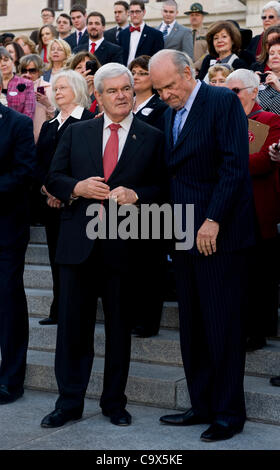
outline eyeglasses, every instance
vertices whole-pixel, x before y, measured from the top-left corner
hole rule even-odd
[[[142,12],[142,10],[137,10],[131,11],[130,9],[130,15],[140,15]]]
[[[149,74],[149,72],[140,72],[132,71],[132,75],[134,76],[137,75],[141,77],[142,76],[148,76]]]
[[[235,87],[231,89],[234,93],[239,94],[240,92],[241,91],[245,89],[252,88],[253,88],[252,86],[249,86],[241,88]]]
[[[28,68],[30,69],[24,68],[22,68],[21,71],[21,73],[25,74],[27,73],[34,74],[39,71],[37,70],[39,69],[33,68]]]
[[[267,16],[261,16],[262,21],[263,20],[270,19],[271,20],[275,18],[275,16],[273,15],[269,15]]]

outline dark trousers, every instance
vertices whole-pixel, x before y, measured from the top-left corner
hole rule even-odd
[[[15,245],[7,247],[0,247],[0,346],[1,350],[0,383],[7,386],[12,391],[19,391],[23,386],[26,367],[26,358],[28,343],[28,317],[27,306],[23,282],[24,258],[29,236],[29,232],[27,228],[19,242]]]
[[[256,245],[250,251],[249,295],[249,303],[247,315],[247,337],[262,338],[266,336],[276,336],[278,328],[278,307],[279,301],[278,297],[279,271],[279,238],[263,239],[259,238]]]
[[[196,414],[214,420],[220,420],[232,425],[242,425],[246,419],[243,384],[245,361],[245,318],[248,272],[247,267],[248,261],[246,253],[217,253],[208,257],[191,255],[186,252],[174,252],[174,258],[175,272],[179,305],[181,352],[192,406]]]
[[[56,404],[57,408],[69,409],[83,406],[84,398],[90,377],[94,355],[94,333],[96,318],[97,298],[101,293],[105,320],[105,334],[106,338],[104,380],[100,405],[102,409],[108,412],[113,412],[125,407],[127,401],[125,393],[130,361],[131,329],[127,282],[128,276],[127,272],[109,268],[104,261],[102,242],[97,244],[87,261],[79,265],[60,265],[60,276],[59,321],[58,323],[55,370],[60,395]]]
[[[58,310],[59,288],[60,283],[59,276],[59,267],[55,260],[57,244],[59,234],[60,222],[60,210],[46,206],[44,209],[44,216],[46,235],[50,262],[53,281],[53,300],[50,308],[50,312],[49,317],[54,320],[58,320]]]

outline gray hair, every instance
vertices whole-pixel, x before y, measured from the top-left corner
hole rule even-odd
[[[231,80],[237,80],[241,81],[244,85],[244,87],[252,87],[252,89],[257,88],[259,88],[260,81],[259,76],[252,71],[247,69],[238,69],[234,71],[227,77],[226,81],[227,85]]]
[[[264,5],[262,9],[262,13],[269,9],[274,9],[277,14],[278,17],[280,17],[280,3],[277,1],[270,1]]]
[[[52,78],[51,82],[53,94],[52,95],[52,99],[53,103],[58,110],[59,107],[55,99],[55,87],[56,83],[59,78],[66,78],[69,85],[72,89],[75,96],[75,103],[85,108],[89,108],[91,104],[90,98],[89,96],[87,83],[83,76],[77,72],[72,70],[65,70],[58,73]]]
[[[0,49],[0,59],[4,57],[6,57],[10,59],[11,60],[13,60],[11,55],[7,50],[5,47],[1,46]]]
[[[101,94],[102,94],[104,89],[103,82],[105,79],[110,78],[115,78],[126,74],[128,77],[130,81],[132,88],[134,87],[134,80],[132,75],[129,69],[123,65],[116,63],[112,62],[104,65],[98,69],[94,76],[94,85],[96,90]]]
[[[31,62],[33,62],[41,76],[45,69],[45,66],[43,61],[41,57],[37,54],[29,54],[21,57],[19,63],[19,69],[20,73],[22,73],[22,69],[27,67]]]
[[[176,8],[176,11],[178,11],[178,5],[176,1],[174,0],[165,0],[163,3],[163,9],[166,6],[171,6]]]
[[[158,60],[163,59],[169,56],[171,59],[176,68],[181,75],[184,71],[186,66],[190,68],[192,75],[193,78],[195,78],[196,74],[193,63],[192,59],[189,57],[187,53],[181,51],[170,49],[162,49],[152,56],[149,63],[149,70],[150,72],[151,68]]]

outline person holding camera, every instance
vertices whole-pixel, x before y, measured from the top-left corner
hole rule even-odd
[[[95,116],[87,109],[90,105],[90,101],[86,82],[80,74],[72,70],[69,70],[61,72],[54,76],[52,83],[53,100],[56,108],[59,110],[59,114],[53,119],[44,123],[41,130],[37,144],[37,155],[39,167],[39,171],[38,178],[47,199],[47,206],[45,203],[44,217],[50,261],[53,279],[53,301],[50,310],[50,314],[48,318],[43,319],[38,323],[45,325],[56,324],[58,317],[58,299],[59,285],[58,268],[55,262],[55,256],[59,227],[61,202],[46,191],[44,185],[46,176],[57,147],[65,131],[69,125],[83,120],[91,119]]]
[[[268,46],[268,61],[267,63],[270,69],[263,74],[260,72],[254,72],[260,76],[261,84],[259,88],[259,92],[258,96],[260,105],[265,111],[269,111],[280,115],[280,36],[270,42]]]
[[[92,102],[90,109],[91,112],[96,113],[100,111],[98,107],[96,99],[94,93],[94,76],[96,72],[101,66],[100,62],[98,60],[94,55],[87,51],[80,51],[79,53],[75,54],[70,63],[69,68],[81,74],[85,79],[87,83],[89,95]]]

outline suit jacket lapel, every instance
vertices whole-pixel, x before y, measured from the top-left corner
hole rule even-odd
[[[4,129],[5,123],[7,115],[6,109],[4,105],[0,104],[0,131],[3,127],[3,131]]]
[[[138,52],[138,51],[142,46],[143,42],[147,39],[148,35],[147,30],[148,29],[146,23],[145,25],[142,32],[138,45],[136,53],[136,57]]]
[[[85,121],[89,123],[86,134],[87,146],[87,151],[96,168],[96,176],[104,177],[103,162],[102,156],[103,154],[103,130],[104,118],[102,117],[94,120]]]
[[[203,105],[205,101],[207,85],[202,83],[197,95],[192,106],[185,123],[182,130],[179,135],[176,144],[173,149],[174,150],[184,141],[194,126],[198,121],[203,113]]]

